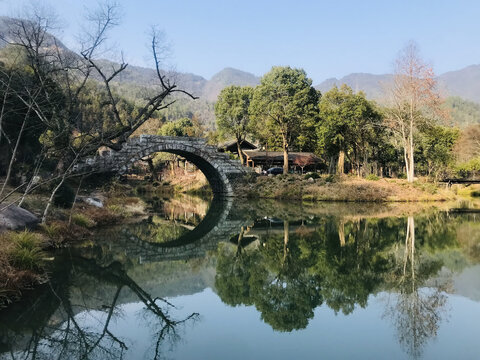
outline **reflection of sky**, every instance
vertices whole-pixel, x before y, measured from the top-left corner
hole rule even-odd
[[[408,356],[401,348],[395,335],[395,330],[388,319],[383,317],[385,306],[385,293],[370,297],[368,307],[364,309],[357,307],[352,314],[346,316],[340,313],[336,315],[332,310],[325,306],[315,309],[315,315],[306,329],[287,333],[273,331],[271,326],[261,321],[259,312],[253,307],[240,306],[235,308],[224,305],[216,294],[210,289],[206,289],[200,293],[168,299],[178,307],[170,310],[170,315],[176,319],[180,319],[194,312],[200,313],[201,318],[195,322],[189,322],[184,329],[180,328],[178,334],[181,338],[170,353],[170,343],[164,343],[162,350],[167,358],[182,359],[295,359],[323,358],[328,359],[374,359],[379,358],[404,359]],[[480,311],[480,304],[458,295],[448,295],[448,321],[441,323],[437,337],[428,341],[423,350],[423,359],[477,359],[480,352],[480,344],[478,340],[478,315]],[[152,330],[145,320],[142,303],[133,303],[120,306],[121,317],[112,322],[109,328],[114,335],[125,340],[129,348],[126,354],[126,359],[151,359],[155,340]],[[80,313],[77,317],[83,325],[93,326],[96,322]],[[96,311],[91,313],[94,317],[104,318]],[[147,318],[152,321],[151,314]]]

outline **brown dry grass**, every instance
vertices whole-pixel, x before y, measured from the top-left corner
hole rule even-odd
[[[365,202],[407,202],[430,201],[441,201],[454,200],[456,196],[452,191],[424,181],[417,181],[413,184],[401,179],[381,179],[377,181],[363,179],[354,177],[330,178],[325,177],[318,179],[313,183],[307,181],[304,177],[297,175],[287,175],[289,176],[259,177],[255,183],[245,185],[241,192],[247,197],[258,198],[293,199],[311,201],[342,201]],[[332,182],[326,180],[334,180]]]

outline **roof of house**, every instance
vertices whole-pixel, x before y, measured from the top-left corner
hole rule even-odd
[[[248,150],[243,151],[249,159],[255,161],[274,161],[283,162],[283,158],[284,154],[283,151],[268,151]],[[309,152],[289,152],[288,157],[290,162],[300,161],[303,157],[307,161],[313,164],[322,162],[323,161],[313,153]]]
[[[231,140],[226,142],[225,142],[218,145],[218,149],[220,149],[225,151],[229,151],[236,152],[237,150],[237,144],[236,140]],[[240,144],[242,150],[251,149],[257,149],[257,146],[250,142],[246,140],[242,140],[244,141]]]

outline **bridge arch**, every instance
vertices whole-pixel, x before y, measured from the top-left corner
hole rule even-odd
[[[119,151],[111,151],[102,157],[98,155],[92,158],[87,159],[82,163],[76,166],[75,171],[80,172],[86,171],[103,172],[115,172],[124,173],[137,161],[154,153],[161,152],[165,152],[175,154],[181,156],[198,167],[206,177],[210,185],[215,196],[235,196],[236,192],[236,186],[251,169],[241,165],[239,161],[230,159],[228,154],[218,152],[217,147],[206,144],[206,139],[185,137],[173,137],[149,135],[142,135],[139,137],[129,139]]]

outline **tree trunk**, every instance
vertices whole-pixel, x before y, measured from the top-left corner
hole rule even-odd
[[[410,154],[409,163],[410,161],[409,168],[410,174],[409,178],[409,182],[413,182],[414,180],[414,153],[413,140],[413,136],[412,134],[410,141]]]
[[[345,222],[342,220],[341,219],[338,227],[338,231],[340,244],[341,247],[344,247],[346,243],[345,240]]]
[[[334,156],[332,156],[330,157],[329,170],[329,174],[335,174],[336,172],[336,160]]]
[[[288,251],[289,233],[289,224],[288,220],[284,220],[284,254],[283,261],[284,263],[287,257]]]
[[[49,210],[54,199],[56,193],[62,185],[64,182],[66,177],[66,173],[64,173],[64,175],[59,183],[54,189],[51,194],[43,213],[41,223],[44,224],[46,223],[47,218]]]
[[[237,140],[237,150],[240,161],[242,165],[244,164],[244,160],[243,153],[241,147],[241,145],[238,139]]]
[[[22,136],[26,121],[30,111],[30,108],[24,118],[24,119],[20,130],[17,139],[15,146],[13,150],[9,165],[6,176],[5,180],[0,191],[0,196],[2,195],[7,184],[10,179],[12,169],[13,165],[19,145]]]
[[[155,170],[154,164],[153,163],[153,159],[149,158],[147,158],[146,162],[147,162],[149,169],[150,172],[153,180],[158,181],[158,176]]]
[[[243,226],[242,226],[239,234],[237,240],[237,248],[236,255],[237,257],[241,254],[242,250],[242,242],[244,235],[245,230]]]
[[[337,170],[337,174],[342,175],[344,174],[344,168],[345,156],[345,152],[342,150],[340,150],[339,153],[338,163]]]
[[[407,178],[407,179],[410,183],[410,174],[409,165],[410,167],[408,152],[408,146],[407,141],[404,141],[404,155],[405,167],[405,171]]]
[[[289,167],[288,162],[288,145],[287,140],[285,136],[283,136],[283,151],[284,155],[283,174],[288,174]]]

